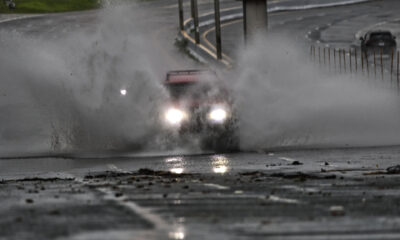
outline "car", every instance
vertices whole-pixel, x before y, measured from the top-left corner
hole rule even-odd
[[[376,31],[371,31],[366,33],[364,36],[360,38],[361,42],[361,49],[363,52],[367,52],[369,54],[373,53],[375,50],[376,54],[378,54],[382,51],[383,54],[391,54],[397,50],[396,36],[395,38],[390,31],[380,30],[374,30]]]
[[[178,71],[169,71],[166,75],[164,85],[169,95],[169,100],[163,110],[162,116],[165,128],[176,133],[180,137],[190,139],[194,137],[200,138],[201,146],[206,149],[210,149],[218,151],[234,151],[238,149],[237,125],[236,116],[233,103],[230,92],[223,82],[219,80],[215,72],[208,70],[182,70]]]
[[[14,3],[12,0],[4,0],[5,5],[11,10],[14,10],[16,7],[15,1]]]

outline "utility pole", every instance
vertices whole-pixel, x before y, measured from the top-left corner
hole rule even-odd
[[[198,15],[198,9],[197,0],[191,0],[191,10],[193,22],[194,23],[195,39],[196,44],[199,44],[200,42],[199,24]]]
[[[222,59],[222,49],[221,36],[221,32],[220,15],[220,11],[219,0],[214,0],[215,19],[215,25],[216,41],[217,57],[218,59]]]
[[[184,29],[184,19],[183,4],[183,0],[178,0],[179,12],[179,20],[180,30],[183,31]]]
[[[268,0],[243,0],[243,6],[244,32],[245,42],[254,38],[258,34],[264,34],[267,32],[268,24],[267,1]]]

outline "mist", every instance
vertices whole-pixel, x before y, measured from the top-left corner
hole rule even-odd
[[[0,152],[2,156],[15,154],[105,151],[150,151],[168,148],[168,142],[159,127],[160,110],[168,99],[168,94],[161,82],[166,70],[171,70],[171,64],[165,61],[154,47],[153,40],[148,37],[148,24],[136,20],[145,18],[146,12],[138,6],[112,3],[97,13],[96,22],[87,28],[77,29],[61,37],[44,40],[13,31],[2,30],[0,42],[0,73]],[[308,61],[307,51],[285,38],[272,37],[267,39],[261,38],[237,52],[237,68],[225,75],[233,89],[233,97],[238,119],[238,128],[242,150],[258,150],[278,147],[331,146],[362,146],[395,145],[400,143],[400,107],[397,92],[376,84],[372,85],[360,76],[330,73],[319,69]],[[192,142],[186,139],[175,144],[175,148],[197,151],[199,138],[192,138]],[[185,64],[179,69],[186,69]]]
[[[391,89],[377,83],[371,84],[371,80],[367,81],[366,76],[334,73],[324,70],[311,63],[304,47],[296,44],[284,37],[271,37],[257,39],[239,52],[239,59],[234,79],[234,89],[239,121],[239,127],[242,150],[255,150],[285,147],[330,147],[396,145],[400,143],[400,112],[399,97],[395,89]]]
[[[158,54],[152,47],[146,36],[144,28],[134,22],[140,10],[133,5],[117,5],[113,4],[100,11],[96,22],[89,31],[85,29],[78,29],[61,38],[47,39],[34,38],[16,32],[2,31],[0,43],[0,70],[1,74],[0,89],[0,108],[2,113],[0,117],[0,154],[40,152],[72,152],[102,150],[129,149],[133,150],[143,148],[147,140],[157,134],[154,127],[157,120],[157,108],[167,95],[164,90],[159,75],[154,66],[158,64]],[[121,90],[126,90],[126,95],[121,95]]]

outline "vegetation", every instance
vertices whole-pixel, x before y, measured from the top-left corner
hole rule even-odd
[[[11,10],[7,7],[4,1],[0,0],[0,13],[54,13],[59,12],[74,11],[87,10],[97,8],[101,6],[100,0],[14,0],[16,7],[15,9]]]

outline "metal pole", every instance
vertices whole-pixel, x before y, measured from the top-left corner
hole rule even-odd
[[[381,72],[381,80],[384,80],[384,76],[383,65],[383,50],[384,49],[380,48],[380,58]]]
[[[393,77],[393,72],[394,58],[394,50],[393,48],[391,55],[391,69],[390,76],[391,74],[390,80],[392,85]]]
[[[376,80],[376,55],[375,48],[373,52],[374,56],[374,76]]]
[[[191,3],[192,17],[194,25],[195,39],[196,44],[199,44],[200,42],[199,22],[198,19],[198,7],[197,0],[191,0]]]
[[[336,49],[335,48],[333,49],[334,57],[333,55],[334,59],[334,70],[336,73]]]
[[[360,54],[361,59],[362,71],[363,74],[364,72],[364,54],[362,53],[364,53],[361,49],[361,56]]]
[[[313,48],[313,58],[315,64],[316,61],[316,54],[315,45]]]
[[[326,67],[326,48],[324,46],[323,52],[324,64]]]
[[[320,47],[318,47],[318,58],[319,62],[318,62],[320,66],[321,62],[321,54]]]
[[[343,61],[344,71],[346,74],[346,53],[345,49],[341,49],[343,50]]]
[[[400,56],[399,51],[397,51],[397,87],[398,89],[400,85],[399,84],[399,64],[400,66],[399,61],[399,54]]]
[[[331,49],[329,46],[328,51],[328,58],[329,72],[331,71]]]
[[[215,19],[216,38],[216,42],[217,56],[218,59],[222,59],[222,51],[221,34],[220,15],[220,9],[219,0],[214,0]]]
[[[352,73],[352,64],[351,51],[351,47],[349,50],[349,59],[350,73]]]
[[[355,63],[355,71],[357,74],[358,69],[357,56],[357,50],[355,47],[354,51],[355,55],[354,57]]]
[[[339,51],[339,72],[342,73],[342,50],[340,50],[340,47],[338,51]]]
[[[311,44],[310,49],[310,58],[312,61],[312,55],[313,49],[312,48],[313,46]]]
[[[244,39],[244,43],[246,46],[247,42],[247,13],[246,4],[245,0],[242,1],[243,15],[243,25]]]
[[[183,0],[178,0],[179,12],[179,20],[180,30],[183,31],[184,29],[184,19],[183,4]]]
[[[367,75],[369,79],[369,64],[367,51],[363,52],[365,53],[366,63],[366,65]]]

